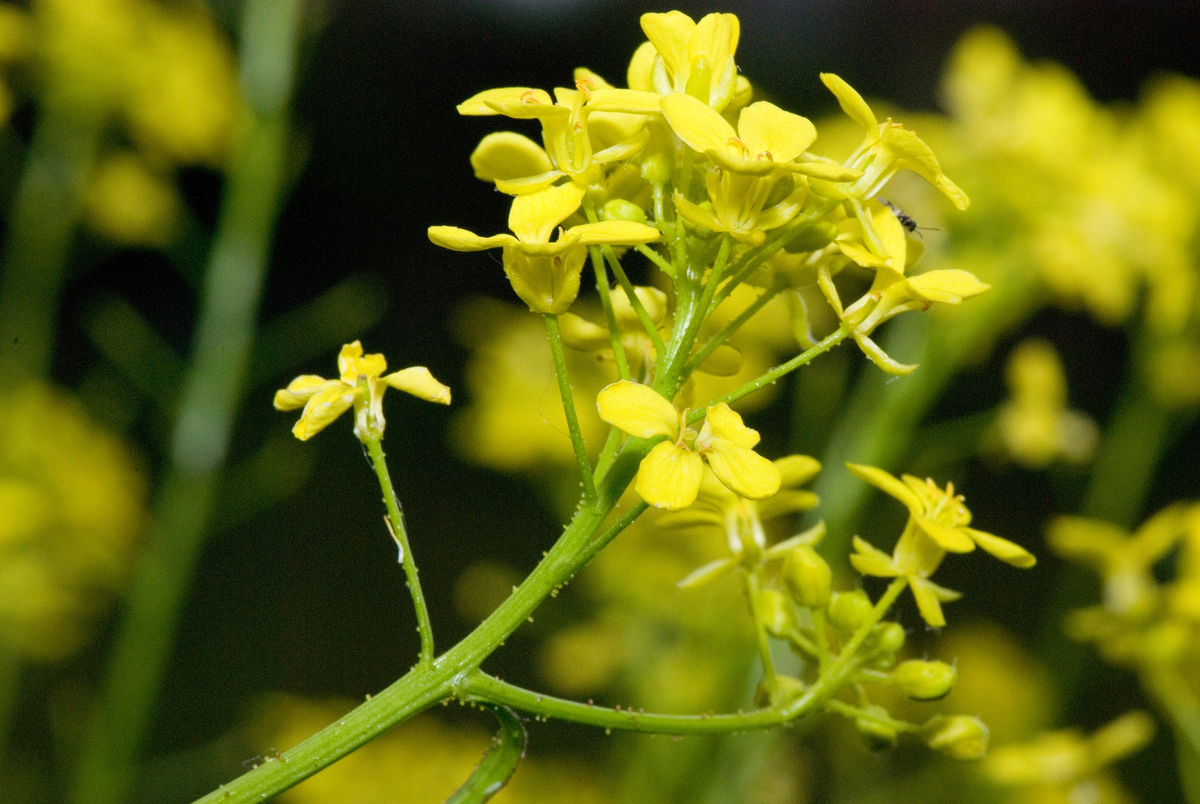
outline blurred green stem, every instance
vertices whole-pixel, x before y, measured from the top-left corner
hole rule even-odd
[[[70,800],[76,804],[117,804],[126,802],[169,658],[195,560],[203,542],[237,407],[240,403],[274,225],[282,199],[288,136],[287,112],[299,19],[299,0],[249,0],[243,21],[242,86],[246,101],[238,149],[230,170],[206,277],[192,357],[185,380],[165,476],[158,493],[150,535],[127,600],[127,610],[71,783]]]
[[[47,376],[51,366],[60,295],[63,287],[74,233],[80,215],[84,188],[98,149],[102,122],[98,116],[56,102],[52,92],[43,106],[34,129],[23,172],[12,207],[0,281],[0,385],[9,385],[22,378]]]

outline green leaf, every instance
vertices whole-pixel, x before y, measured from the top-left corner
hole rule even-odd
[[[523,724],[515,712],[507,707],[484,705],[495,715],[501,727],[494,737],[492,743],[471,775],[453,795],[446,800],[446,804],[475,804],[489,800],[505,786],[515,771],[520,760],[524,757],[527,737]]]

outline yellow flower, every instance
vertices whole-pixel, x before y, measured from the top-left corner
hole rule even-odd
[[[565,175],[584,187],[600,182],[600,166],[634,156],[648,139],[643,116],[659,114],[658,97],[651,93],[613,88],[594,73],[577,71],[576,89],[555,88],[553,101],[545,91],[522,87],[486,90],[465,101],[457,107],[460,114],[470,116],[502,115],[518,119],[537,118],[542,126],[545,149],[522,135],[512,132],[497,132],[486,136],[470,157],[477,178],[494,182],[501,191],[516,195],[531,193],[549,186]],[[616,140],[596,151],[597,140],[606,139],[605,134]],[[599,131],[592,132],[590,122],[593,115],[598,115]]]
[[[275,408],[283,411],[304,408],[300,419],[293,428],[294,435],[301,440],[307,440],[327,426],[353,405],[356,414],[355,435],[361,440],[381,436],[385,426],[382,405],[383,394],[389,386],[429,401],[444,404],[450,404],[450,388],[436,381],[426,367],[411,367],[382,376],[387,367],[385,358],[380,354],[363,354],[361,343],[357,341],[342,347],[338,360],[340,377],[331,381],[315,375],[300,375],[285,388],[277,392],[274,399]]]
[[[89,420],[76,402],[45,386],[31,384],[0,392],[0,405],[6,414],[0,420],[0,632],[1,650],[35,661],[56,661],[72,654],[87,642],[99,620],[123,588],[137,551],[145,518],[145,474],[139,471],[124,444]]]
[[[751,449],[759,442],[759,433],[743,424],[741,417],[724,403],[708,408],[704,424],[699,433],[686,426],[685,415],[664,398],[647,386],[623,380],[603,388],[597,399],[601,419],[638,438],[669,437],[654,447],[641,462],[635,488],[647,503],[673,511],[687,507],[696,500],[702,483],[704,460],[708,463],[720,481],[737,494],[750,499],[766,499],[778,491],[781,481],[780,469]]]
[[[996,423],[996,431],[1003,449],[1014,461],[1031,468],[1043,468],[1059,457],[1071,462],[1082,463],[1090,458],[1099,438],[1096,426],[1085,414],[1067,408],[1067,383],[1058,355],[1050,344],[1036,339],[1021,343],[1013,352],[1006,368],[1006,378],[1012,399],[1001,407]]]
[[[940,565],[947,552],[963,553],[973,551],[977,545],[997,558],[1019,568],[1030,568],[1036,563],[1035,557],[1019,545],[991,534],[968,527],[972,517],[961,495],[954,495],[953,483],[942,490],[930,478],[923,482],[911,475],[902,475],[903,482],[881,469],[853,464],[846,464],[852,473],[902,502],[910,510],[909,520],[891,555],[886,554],[859,537],[854,538],[855,554],[850,557],[851,563],[862,574],[883,577],[903,577],[908,580],[923,618],[932,628],[946,625],[939,603],[956,599],[961,595],[927,580]]]
[[[429,239],[437,245],[456,251],[473,251],[504,247],[504,268],[515,291],[533,312],[558,315],[566,311],[578,295],[580,275],[586,254],[585,245],[632,245],[652,242],[660,237],[658,230],[645,224],[616,220],[580,224],[562,232],[553,243],[550,238],[555,228],[580,207],[585,190],[580,184],[569,183],[550,187],[514,198],[509,215],[509,227],[515,233],[482,237],[464,229],[448,226],[433,226],[428,229]]]
[[[705,182],[713,208],[712,212],[689,201],[677,189],[674,202],[681,215],[696,225],[730,234],[749,245],[756,245],[765,239],[765,231],[779,226],[794,218],[801,206],[800,194],[791,192],[790,173],[808,173],[842,180],[858,174],[837,166],[832,168],[822,163],[797,163],[792,161],[801,155],[816,138],[816,129],[806,118],[785,111],[767,102],[757,102],[741,110],[736,131],[719,113],[690,95],[675,93],[661,99],[663,113],[675,134],[695,151],[706,156],[716,167],[705,175]],[[774,193],[778,185],[784,192]]]
[[[722,112],[739,90],[739,79],[734,57],[740,34],[740,22],[734,14],[708,14],[697,23],[679,10],[666,13],[646,13],[641,18],[641,25],[655,52],[650,72],[650,80],[655,91],[664,96],[674,93],[685,93]],[[629,86],[639,86],[632,79]],[[648,50],[640,57],[645,60]]]

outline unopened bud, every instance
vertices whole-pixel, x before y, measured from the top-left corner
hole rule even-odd
[[[872,666],[881,667],[888,667],[894,662],[895,654],[903,647],[906,636],[904,630],[899,624],[892,622],[887,622],[875,625],[861,647],[862,655],[866,657],[872,657]]]
[[[758,592],[757,597],[758,612],[764,626],[768,633],[777,638],[783,638],[797,626],[794,611],[790,602],[782,592],[772,589],[763,589]]]
[[[664,152],[658,152],[648,156],[643,156],[641,163],[641,175],[648,182],[654,184],[665,184],[671,179],[672,171],[672,161]]]
[[[827,616],[830,623],[843,637],[847,637],[853,633],[872,616],[873,607],[865,592],[860,589],[847,592],[833,593],[827,608]]]
[[[872,705],[867,707],[864,715],[856,719],[855,726],[869,750],[876,751],[889,750],[896,745],[898,737],[897,731],[891,723],[890,715],[882,706]]]
[[[645,211],[639,206],[625,199],[618,198],[607,201],[603,208],[603,216],[605,220],[627,221],[646,224],[647,218]]]
[[[807,687],[800,679],[791,676],[779,675],[775,677],[775,688],[773,692],[769,690],[764,679],[757,687],[755,697],[755,705],[760,708],[778,708],[784,706],[799,697],[806,691]]]
[[[933,717],[926,725],[925,739],[928,746],[954,759],[965,761],[980,759],[986,754],[989,736],[989,729],[979,718],[962,715]]]
[[[905,696],[911,699],[921,701],[930,701],[940,699],[949,693],[957,678],[957,671],[953,666],[939,661],[908,660],[900,664],[893,673],[893,679],[898,690]]]
[[[813,548],[807,545],[801,545],[789,551],[784,566],[784,578],[790,593],[797,604],[806,608],[824,608],[830,600],[831,592],[832,573],[827,563]]]

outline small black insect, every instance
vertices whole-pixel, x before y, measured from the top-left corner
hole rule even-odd
[[[877,199],[892,212],[904,228],[906,230],[911,233],[916,232],[918,226],[915,220],[896,205],[886,199],[881,198]]]

